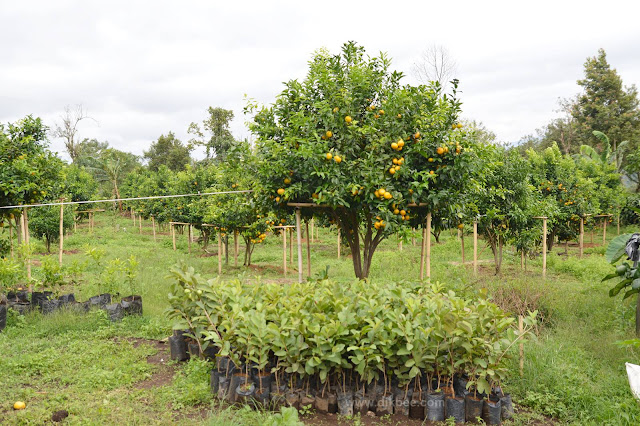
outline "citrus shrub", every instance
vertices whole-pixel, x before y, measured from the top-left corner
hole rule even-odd
[[[425,391],[452,386],[454,376],[468,375],[470,390],[488,394],[509,375],[506,362],[511,355],[510,350],[523,335],[519,335],[513,319],[488,300],[485,293],[480,293],[477,300],[464,299],[436,284],[378,283],[359,280],[348,286],[328,280],[283,286],[278,284],[248,285],[238,281],[204,280],[193,268],[183,265],[172,269],[171,273],[176,280],[169,295],[170,307],[167,312],[176,329],[189,329],[204,349],[211,344],[219,349],[218,356],[229,357],[237,368],[246,373],[254,365],[260,373],[273,373],[278,384],[287,384],[292,391],[301,383],[317,383],[320,391],[331,389],[361,388],[374,381],[384,383],[385,394],[391,393],[393,385],[408,390],[411,386]],[[535,311],[526,320],[529,325],[535,322]],[[421,388],[426,380],[428,389]]]
[[[453,82],[453,95],[444,94],[438,84],[415,86],[401,85],[402,73],[390,71],[390,60],[383,54],[369,58],[362,47],[350,42],[344,45],[340,54],[332,55],[325,51],[317,51],[310,62],[308,74],[304,81],[290,80],[271,107],[261,107],[251,101],[245,111],[254,114],[249,126],[257,138],[256,145],[260,163],[258,171],[263,203],[276,211],[278,215],[291,214],[294,210],[288,203],[313,203],[324,208],[302,211],[308,215],[319,215],[333,220],[340,229],[351,251],[355,276],[362,279],[368,277],[373,254],[383,239],[399,231],[423,224],[427,213],[439,209],[445,213],[466,187],[468,174],[473,171],[474,163],[463,128],[457,119],[461,104],[455,97],[457,81]]]

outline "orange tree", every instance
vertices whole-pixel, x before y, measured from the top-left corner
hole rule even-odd
[[[259,199],[280,214],[293,212],[290,202],[312,202],[323,208],[313,209],[313,214],[327,216],[335,221],[351,250],[355,275],[362,279],[368,277],[373,254],[381,241],[389,235],[423,222],[427,212],[446,208],[466,186],[466,175],[473,169],[472,153],[468,152],[457,119],[461,104],[455,97],[457,82],[453,83],[453,95],[442,94],[439,84],[417,86],[401,85],[402,73],[390,71],[390,61],[383,53],[376,57],[367,56],[364,49],[352,42],[344,44],[340,54],[332,55],[324,51],[317,52],[310,61],[308,74],[304,81],[290,80],[271,107],[260,107],[251,102],[246,110],[255,114],[249,126],[257,137],[257,150],[260,161],[259,176],[263,196]]]
[[[550,251],[556,238],[560,241],[568,241],[576,238],[579,232],[580,217],[590,214],[598,214],[601,210],[597,184],[578,167],[573,158],[562,155],[556,143],[555,144],[541,152],[528,150],[527,154],[531,167],[531,182],[537,189],[542,199],[546,200],[549,206],[547,213],[549,226],[549,231],[547,239],[547,246]]]
[[[251,256],[256,245],[263,242],[270,227],[276,224],[276,219],[265,207],[263,203],[258,202],[256,193],[252,192],[236,193],[222,194],[200,200],[198,206],[204,217],[205,221],[216,226],[217,231],[224,242],[228,245],[228,236],[236,232],[244,241],[246,246],[244,261],[245,267],[251,265]],[[216,189],[220,191],[232,191],[251,190],[255,187],[257,165],[255,156],[246,142],[236,142],[226,151],[225,161],[216,164],[217,184]]]

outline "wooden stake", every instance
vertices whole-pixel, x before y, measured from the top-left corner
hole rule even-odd
[[[427,230],[426,237],[427,235],[426,250],[426,276],[429,280],[431,276],[430,259],[431,261],[431,229],[432,219],[430,211],[427,215]]]
[[[401,238],[399,238],[398,243],[398,251],[402,251],[403,249],[403,242]]]
[[[606,243],[606,234],[608,218],[606,215],[603,219],[603,232],[602,241],[602,245],[605,245]]]
[[[583,258],[583,253],[584,233],[584,217],[580,217],[580,224],[579,243],[579,258]]]
[[[478,232],[478,224],[477,220],[474,220],[473,225],[473,267],[474,275],[477,275],[478,269],[478,262],[477,251],[478,246],[477,242]]]
[[[422,231],[421,253],[420,260],[420,280],[424,280],[424,260],[425,256],[426,236],[426,227],[423,226]]]
[[[60,213],[59,230],[60,234],[59,239],[59,265],[62,266],[63,247],[64,233],[63,235],[64,230],[63,225],[64,206],[62,203],[63,200],[61,200],[60,209]]]
[[[239,249],[238,244],[238,231],[236,230],[234,230],[234,267],[236,267],[237,269],[238,263],[238,253]]]
[[[29,228],[27,208],[23,208],[24,223],[25,237],[25,242],[28,246],[30,241]],[[29,292],[32,292],[31,275],[31,264],[30,257],[31,256],[27,255],[26,263],[27,269],[27,277],[29,284],[28,288]]]
[[[191,239],[192,231],[192,226],[190,223],[188,226],[188,253],[191,254],[191,247],[192,237]]]
[[[217,233],[218,247],[218,274],[221,275],[222,273],[222,240],[221,233],[219,232]]]
[[[301,229],[301,215],[300,210],[298,207],[296,210],[296,228],[297,240],[298,262],[298,277],[299,283],[303,283],[302,260],[302,252]]]
[[[412,237],[411,235],[412,245],[415,246],[416,246],[415,233],[415,228],[412,228]]]
[[[309,224],[307,221],[306,224],[307,240],[311,239],[311,242],[315,241],[314,240],[314,221],[315,220],[311,219],[311,234],[309,234]]]
[[[521,269],[524,269],[524,250],[521,250]]]
[[[459,229],[459,237],[461,242],[461,246],[462,264],[466,263],[465,262],[465,256],[464,237],[464,229]]]
[[[341,232],[340,228],[338,228],[337,245],[338,259],[342,258],[341,257]]]
[[[138,219],[139,227],[139,234],[142,234],[142,217],[140,214],[138,217],[139,221]]]
[[[176,240],[175,229],[175,225],[171,223],[170,224],[172,237],[173,245],[173,250],[176,251]]]
[[[156,236],[155,221],[154,216],[151,216],[152,225],[153,235],[154,243],[156,240]]]
[[[617,235],[620,235],[620,213],[618,213],[617,218]]]
[[[289,263],[292,267],[293,263],[293,229],[291,228],[289,228]]]
[[[547,219],[546,217],[542,219],[543,221],[543,269],[542,273],[543,275],[543,279],[546,279],[547,261]]]
[[[310,252],[310,242],[309,225],[309,221],[305,222],[306,227],[306,231],[307,237],[306,242],[307,240],[307,277],[311,277],[311,273]]]
[[[131,217],[133,222],[133,226],[135,226],[136,221],[135,220],[135,212],[132,208],[131,213]]]
[[[283,267],[284,275],[286,278],[287,272],[287,247],[286,228],[283,228],[282,231],[283,252]]]
[[[13,231],[12,223],[11,225],[11,221],[9,218],[9,227],[10,245],[10,255],[12,259],[14,256],[13,234],[12,229]]]
[[[523,377],[524,373],[524,346],[523,341],[521,338],[519,345],[519,358],[520,356],[519,362],[520,376]],[[518,321],[518,325],[519,333],[520,337],[522,335],[524,331],[523,322],[523,316],[519,314]]]

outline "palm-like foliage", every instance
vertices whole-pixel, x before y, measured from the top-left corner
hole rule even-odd
[[[593,135],[601,141],[603,145],[602,153],[599,154],[593,147],[586,145],[582,145],[580,149],[580,154],[576,155],[578,157],[584,157],[596,162],[604,164],[614,164],[618,172],[620,171],[623,159],[623,152],[629,141],[623,141],[619,143],[615,149],[612,149],[609,139],[603,132],[597,131],[593,131]]]

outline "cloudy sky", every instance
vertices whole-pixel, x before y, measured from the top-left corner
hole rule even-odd
[[[640,84],[640,2],[634,1],[447,1],[331,1],[315,2],[293,1],[171,1],[30,1],[0,0],[0,122],[14,121],[28,114],[42,117],[52,128],[67,105],[81,104],[98,123],[86,120],[79,125],[79,136],[106,140],[117,148],[140,154],[160,135],[172,131],[186,142],[189,122],[204,120],[207,106],[220,106],[236,112],[232,128],[236,137],[249,137],[242,112],[246,95],[264,103],[271,103],[286,79],[303,78],[312,52],[323,46],[336,53],[344,41],[355,40],[373,54],[383,50],[393,58],[393,68],[407,73],[407,82],[415,82],[410,68],[428,46],[444,45],[458,64],[457,75],[461,84],[464,117],[481,121],[503,141],[512,142],[535,130],[557,115],[557,98],[573,96],[579,91],[576,80],[582,77],[584,60],[602,48],[627,85]],[[63,153],[63,141],[52,139],[52,149]]]

